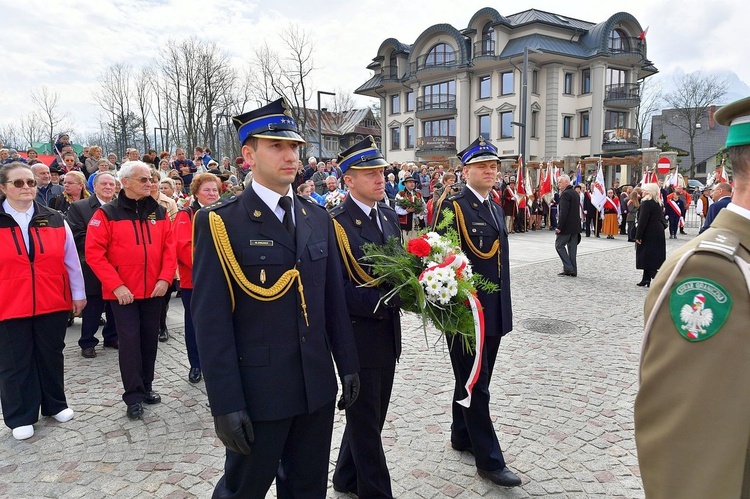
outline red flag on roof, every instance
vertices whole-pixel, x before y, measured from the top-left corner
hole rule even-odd
[[[646,41],[645,40],[649,27],[648,27],[643,31],[641,32],[638,38],[642,41]]]

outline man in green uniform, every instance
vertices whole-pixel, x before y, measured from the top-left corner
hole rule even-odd
[[[718,122],[729,127],[727,146],[735,181],[733,200],[717,217],[710,228],[675,252],[665,261],[652,285],[645,304],[645,326],[640,373],[641,384],[635,403],[635,436],[644,488],[648,498],[713,499],[750,498],[750,97],[722,107],[715,115]]]

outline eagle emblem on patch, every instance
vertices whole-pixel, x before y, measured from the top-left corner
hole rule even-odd
[[[732,298],[721,285],[711,280],[700,278],[690,278],[682,281],[673,288],[670,295],[670,311],[674,324],[681,336],[691,342],[697,342],[705,340],[713,336],[721,329],[729,315],[732,305]]]

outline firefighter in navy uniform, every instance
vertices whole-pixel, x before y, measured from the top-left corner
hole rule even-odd
[[[364,254],[361,247],[368,243],[382,245],[390,238],[400,239],[401,233],[396,212],[383,202],[385,183],[383,171],[388,164],[370,136],[339,155],[339,161],[349,193],[344,202],[331,211],[345,273],[344,282],[347,304],[359,356],[361,388],[358,399],[346,412],[347,421],[333,478],[333,490],[354,493],[361,498],[393,498],[392,489],[381,438],[392,389],[396,363],[401,351],[400,311],[394,298],[387,304],[380,301],[384,293],[375,286],[368,267],[360,261]]]
[[[474,387],[471,402],[468,408],[455,402],[466,398],[465,386],[474,362],[474,354],[465,352],[459,339],[449,344],[451,360],[456,381],[452,411],[451,444],[454,449],[473,453],[479,475],[500,486],[511,487],[521,485],[522,481],[506,465],[489,412],[489,386],[501,338],[512,330],[512,319],[507,228],[503,211],[490,194],[496,178],[498,160],[497,147],[480,137],[458,155],[464,167],[463,176],[467,181],[466,187],[443,204],[441,213],[436,215],[435,227],[439,225],[446,209],[452,210],[455,216],[453,226],[461,238],[462,249],[469,259],[475,272],[499,286],[500,290],[494,294],[478,290],[478,298],[484,310],[485,328],[485,346],[482,354],[480,375]]]
[[[194,219],[194,249],[192,313],[203,374],[217,434],[226,447],[225,473],[216,486],[213,497],[264,498],[275,478],[278,497],[325,498],[337,386],[334,358],[343,386],[341,407],[350,405],[356,398],[359,387],[357,354],[345,300],[343,281],[332,222],[326,211],[296,196],[290,187],[296,176],[300,145],[304,144],[285,101],[281,99],[233,119],[242,147],[242,156],[252,170],[253,182],[240,196],[225,198],[196,212]]]

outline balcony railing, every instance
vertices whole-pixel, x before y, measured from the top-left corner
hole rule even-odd
[[[426,136],[417,138],[417,156],[442,155],[455,154],[456,150],[456,136]]]
[[[495,52],[495,41],[490,39],[484,39],[474,43],[473,57],[492,56],[496,55]]]
[[[449,69],[455,67],[457,63],[454,53],[431,53],[427,55],[418,57],[416,61],[411,63],[411,67],[412,73],[414,73],[426,70],[434,70]]]
[[[636,129],[624,128],[618,128],[605,130],[604,129],[602,146],[603,150],[609,150],[630,149],[638,146],[638,137]]]
[[[383,66],[383,80],[399,80],[400,78],[398,72],[398,64],[392,64]]]
[[[456,105],[456,94],[430,94],[416,98],[416,117],[420,119],[431,116],[448,115],[456,114],[457,110]]]
[[[645,58],[645,51],[646,49],[645,42],[639,38],[635,37],[620,37],[609,40],[609,49],[612,54],[631,54],[638,55]]]
[[[636,107],[640,102],[640,86],[635,83],[611,84],[605,87],[604,102],[605,106],[621,107],[625,108]]]

